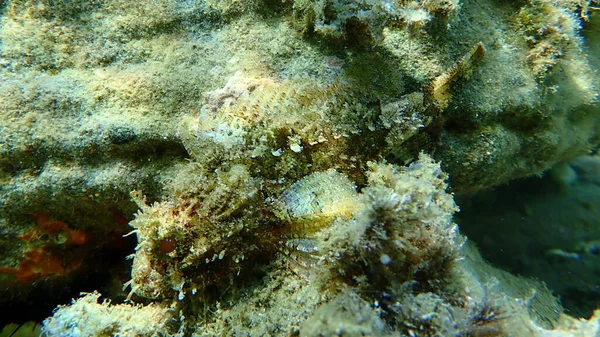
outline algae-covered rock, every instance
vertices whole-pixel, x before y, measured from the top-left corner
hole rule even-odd
[[[464,0],[317,1],[227,0],[78,1],[14,0],[2,4],[0,27],[0,236],[0,290],[17,296],[1,296],[0,304],[26,303],[36,287],[64,286],[112,267],[99,257],[116,251],[119,261],[132,254],[131,277],[114,271],[110,282],[131,284],[130,295],[112,287],[104,294],[116,301],[126,299],[175,310],[183,335],[212,335],[232,331],[248,335],[316,335],[323,314],[346,302],[353,313],[335,313],[324,320],[345,322],[339,333],[438,335],[511,335],[509,322],[543,322],[550,329],[559,315],[549,317],[534,303],[511,305],[505,294],[524,300],[529,294],[502,285],[483,292],[482,278],[459,260],[469,257],[462,246],[465,241],[452,220],[456,207],[445,181],[455,193],[473,192],[544,171],[556,163],[587,151],[599,140],[597,54],[597,1],[576,0],[507,2]],[[514,279],[540,295],[546,306],[561,310],[543,286]],[[60,335],[65,327],[50,328],[51,318],[45,334]],[[122,238],[132,229],[137,245]],[[323,332],[339,332],[325,322]],[[157,335],[175,333],[158,326]],[[352,317],[360,317],[360,325],[352,328]],[[54,317],[70,310],[63,306]],[[145,309],[128,307],[132,314]]]
[[[367,37],[380,39],[384,28],[390,26],[398,26],[412,28],[419,28],[430,22],[436,16],[445,18],[458,8],[458,0],[450,0],[408,1],[404,0],[382,1],[365,0],[355,1],[335,1],[293,0],[293,12],[297,27],[302,31],[309,34],[313,32],[328,38],[343,38],[349,40],[354,40]]]
[[[62,306],[58,308],[53,316],[45,321],[42,331],[42,336],[153,336],[165,336],[176,332],[173,328],[173,323],[177,321],[170,309],[156,305],[151,305],[143,307],[126,304],[110,305],[109,301],[105,300],[99,304],[100,293],[89,293],[74,301],[68,306]]]

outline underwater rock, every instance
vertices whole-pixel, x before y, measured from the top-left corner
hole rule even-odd
[[[405,26],[411,28],[420,28],[432,20],[435,16],[446,17],[458,8],[458,0],[408,1],[404,0],[378,1],[367,0],[355,1],[334,1],[293,0],[293,15],[300,30],[306,33],[317,33],[325,37],[351,40],[368,37],[381,39],[384,28],[388,26]]]
[[[451,219],[456,207],[444,181],[456,193],[469,193],[544,171],[555,163],[588,151],[599,139],[597,63],[580,34],[596,34],[585,25],[588,19],[594,23],[598,1],[376,1],[235,1],[144,1],[133,4],[124,0],[70,2],[11,0],[2,4],[0,28],[0,241],[0,286],[25,303],[34,284],[69,284],[89,270],[105,269],[98,257],[118,246],[122,255],[133,252],[130,300],[175,308],[184,335],[212,335],[231,330],[250,335],[313,334],[301,327],[320,307],[349,301],[363,315],[376,314],[370,332],[426,336],[447,333],[467,335],[501,335],[505,322],[542,320],[549,330],[558,317],[542,314],[540,303],[526,303],[513,308],[504,294],[524,300],[532,287],[546,305],[561,311],[543,286],[514,279],[529,290],[498,286],[484,296],[475,271],[487,265],[462,264],[464,239]],[[122,241],[129,221],[134,230],[138,246]],[[113,289],[108,298],[121,299],[128,294]],[[114,272],[114,281],[128,282],[127,277]],[[512,317],[501,316],[502,310],[516,310]],[[455,323],[446,316],[458,312]],[[60,334],[62,326],[46,333]]]
[[[99,303],[100,294],[96,292],[86,294],[71,303],[71,305],[58,307],[54,316],[44,321],[41,336],[112,336],[150,336],[165,335],[177,332],[172,328],[176,317],[174,317],[171,309],[155,305],[144,306],[125,304],[111,305],[109,300]]]

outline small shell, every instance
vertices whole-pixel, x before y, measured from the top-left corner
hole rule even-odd
[[[280,219],[290,222],[293,226],[292,231],[306,234],[317,231],[325,226],[337,217],[350,218],[362,204],[358,200],[358,196],[354,184],[344,175],[331,169],[327,171],[314,173],[295,183],[285,190],[275,202],[275,213]]]

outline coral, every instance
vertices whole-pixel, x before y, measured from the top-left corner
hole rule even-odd
[[[55,276],[60,276],[75,271],[81,264],[78,258],[85,250],[77,247],[87,244],[90,239],[90,235],[80,230],[74,230],[69,228],[68,224],[62,221],[50,220],[47,215],[41,214],[35,214],[36,226],[27,232],[20,234],[17,238],[22,241],[24,245],[23,259],[19,263],[17,267],[0,267],[0,272],[13,275],[18,282],[28,283],[45,278]]]
[[[68,227],[68,224],[62,221],[50,220],[47,215],[41,214],[34,214],[36,221],[37,227],[26,233],[21,234],[19,238],[29,242],[42,239],[42,237],[46,235],[53,239],[56,244],[78,245],[82,245],[88,242],[90,238],[88,234],[80,230],[75,230]]]
[[[17,281],[22,282],[30,282],[34,280],[51,276],[61,275],[65,272],[65,268],[62,266],[62,262],[50,252],[39,249],[33,249],[25,252],[23,259],[17,268],[0,267],[0,272],[6,273],[14,275]]]

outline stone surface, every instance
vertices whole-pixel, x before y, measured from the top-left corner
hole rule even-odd
[[[234,329],[242,334],[315,334],[301,322],[323,315],[316,307],[349,303],[359,316],[378,315],[344,331],[428,335],[439,333],[484,335],[506,331],[502,311],[513,307],[503,294],[525,300],[529,291],[494,288],[489,296],[478,275],[456,261],[470,254],[460,248],[464,241],[451,220],[455,205],[444,184],[448,173],[451,192],[470,193],[543,171],[560,161],[587,152],[598,140],[598,77],[596,1],[569,0],[504,3],[493,1],[320,1],[222,0],[75,1],[15,0],[2,3],[0,39],[0,286],[16,296],[2,304],[27,300],[32,288],[67,284],[106,267],[98,257],[108,251],[133,254],[131,299],[179,311],[178,328],[167,333],[206,334]],[[514,281],[526,288],[539,288],[541,305],[528,302],[518,307],[518,320],[543,322],[544,329],[553,326],[558,316],[542,308],[559,308],[548,292],[534,282]],[[133,228],[138,243],[135,253],[122,236]],[[121,300],[128,294],[110,287],[108,297]],[[112,283],[126,282],[121,273],[114,273]],[[339,321],[350,322],[347,314],[338,314]],[[449,322],[448,315],[456,310],[458,317]]]

